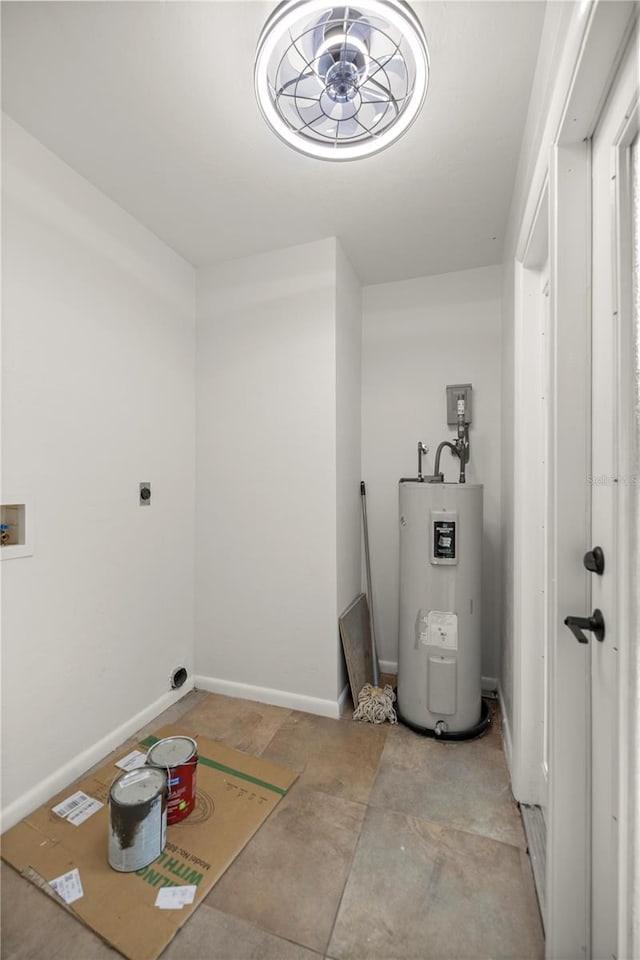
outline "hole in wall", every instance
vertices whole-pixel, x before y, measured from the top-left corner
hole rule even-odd
[[[188,674],[186,669],[182,666],[177,668],[172,672],[171,679],[171,688],[176,689],[182,686],[185,682],[187,678]]]
[[[0,546],[4,547],[8,546],[25,545],[25,504],[3,504],[0,508]]]

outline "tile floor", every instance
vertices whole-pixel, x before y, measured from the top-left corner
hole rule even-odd
[[[352,723],[350,712],[340,721],[194,690],[147,727],[144,733],[171,722],[249,753],[261,755],[300,773],[299,780],[162,955],[162,960],[504,960],[531,960],[544,956],[544,942],[519,811],[511,795],[497,714],[486,736],[470,743],[437,743],[400,726]],[[2,959],[11,960],[116,960],[120,955],[6,865],[2,863]]]

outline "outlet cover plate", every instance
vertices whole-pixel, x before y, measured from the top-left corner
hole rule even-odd
[[[459,395],[462,394],[465,400],[465,423],[471,424],[472,420],[472,385],[468,383],[464,384],[446,385],[447,407],[447,425],[457,427],[457,400]]]

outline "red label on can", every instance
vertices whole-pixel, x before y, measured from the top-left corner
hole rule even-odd
[[[179,822],[189,815],[195,806],[196,792],[197,744],[191,737],[177,736],[161,739],[148,751],[147,764],[165,770],[167,777],[167,823],[171,825]]]
[[[168,768],[168,788],[167,823],[171,825],[181,821],[190,814],[194,807],[196,795],[196,778],[197,754],[187,762],[174,767]]]

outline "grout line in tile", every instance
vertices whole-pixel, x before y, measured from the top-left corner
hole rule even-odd
[[[320,958],[324,958],[324,952],[311,947],[296,940],[281,934],[276,934],[272,931],[262,926],[254,920],[250,920],[242,916],[230,912],[220,907],[214,907],[208,904],[205,899],[197,909],[204,907],[241,922],[264,934],[275,939],[290,943],[292,945],[303,949]]]
[[[317,950],[288,937],[279,935],[272,934],[272,936],[277,936],[277,938],[293,945],[300,948],[310,952],[315,956],[322,958],[324,957],[324,952]]]
[[[328,957],[328,952],[342,904],[347,885],[352,874],[353,866],[361,840],[362,832],[369,808],[369,804],[360,804],[366,807],[365,814],[360,825],[357,841],[354,847],[343,887],[337,906],[325,948],[323,952],[325,958]]]
[[[452,833],[458,833],[473,837],[480,838],[496,844],[517,850],[522,854],[527,854],[527,848],[519,845],[510,843],[485,834],[433,820],[403,811],[393,809],[387,806],[379,806],[368,803],[367,806],[373,810],[386,812],[412,820],[418,821]]]
[[[261,751],[256,755],[261,757],[271,744],[276,735],[280,732],[284,724],[290,717],[294,711],[292,709],[288,709],[281,722],[278,726],[274,731],[271,737],[266,744],[262,747]]]
[[[378,758],[378,762],[374,776],[372,780],[370,792],[369,797],[367,802],[369,805],[369,801],[379,775],[383,756],[388,741],[389,731],[387,731],[384,742]]]

